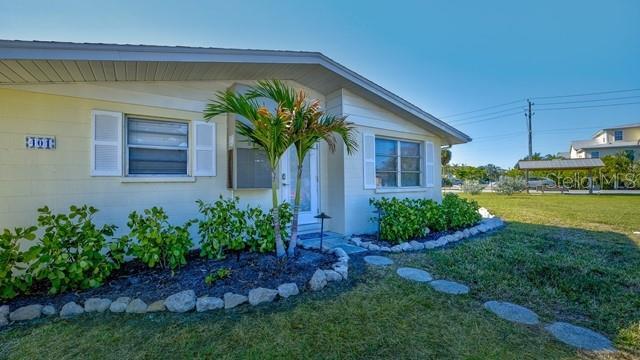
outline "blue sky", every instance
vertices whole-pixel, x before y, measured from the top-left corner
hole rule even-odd
[[[640,88],[640,1],[417,1],[413,2],[337,1],[182,1],[172,3],[163,1],[0,1],[0,38],[9,39],[201,46],[320,51],[446,121],[450,121],[475,139],[472,143],[453,147],[453,162],[477,165],[489,163],[510,167],[527,152],[524,116],[520,112],[525,98]],[[534,117],[534,152],[550,153],[568,150],[570,140],[587,138],[598,128],[618,124],[640,122],[640,103],[624,106],[538,111]],[[619,100],[553,105],[535,105],[534,109],[614,103],[640,102],[640,90],[587,97],[539,99],[535,103],[576,101],[626,97]],[[488,110],[453,117],[449,115],[518,100],[523,101]],[[479,121],[499,114],[501,118]]]

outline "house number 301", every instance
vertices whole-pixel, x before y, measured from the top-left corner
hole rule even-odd
[[[55,137],[51,136],[26,136],[25,141],[26,148],[31,149],[49,149],[51,150],[56,148],[56,142]]]

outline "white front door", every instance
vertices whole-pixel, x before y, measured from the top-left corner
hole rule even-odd
[[[299,224],[305,224],[317,222],[315,218],[319,211],[318,196],[318,160],[317,149],[312,149],[307,155],[304,160],[301,182],[301,196],[299,218]],[[295,148],[290,148],[282,159],[281,166],[281,174],[282,194],[283,200],[293,204],[295,199],[296,177],[298,163]]]

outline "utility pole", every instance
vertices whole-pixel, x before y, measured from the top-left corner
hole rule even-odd
[[[528,155],[527,160],[532,160],[533,151],[532,150],[532,115],[533,117],[532,107],[534,104],[527,98],[528,109],[525,115],[527,120],[528,136]],[[529,170],[526,170],[525,172],[527,188],[527,193],[529,193]]]

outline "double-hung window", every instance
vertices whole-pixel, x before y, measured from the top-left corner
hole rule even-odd
[[[615,130],[614,133],[614,140],[617,141],[622,141],[623,139],[623,131],[621,130]]]
[[[189,126],[188,122],[159,120],[133,117],[127,117],[126,122],[126,153],[127,175],[134,176],[185,176],[189,175]]]
[[[421,143],[417,142],[407,141],[376,137],[375,142],[376,187],[416,187],[421,186],[422,178],[422,152]]]

